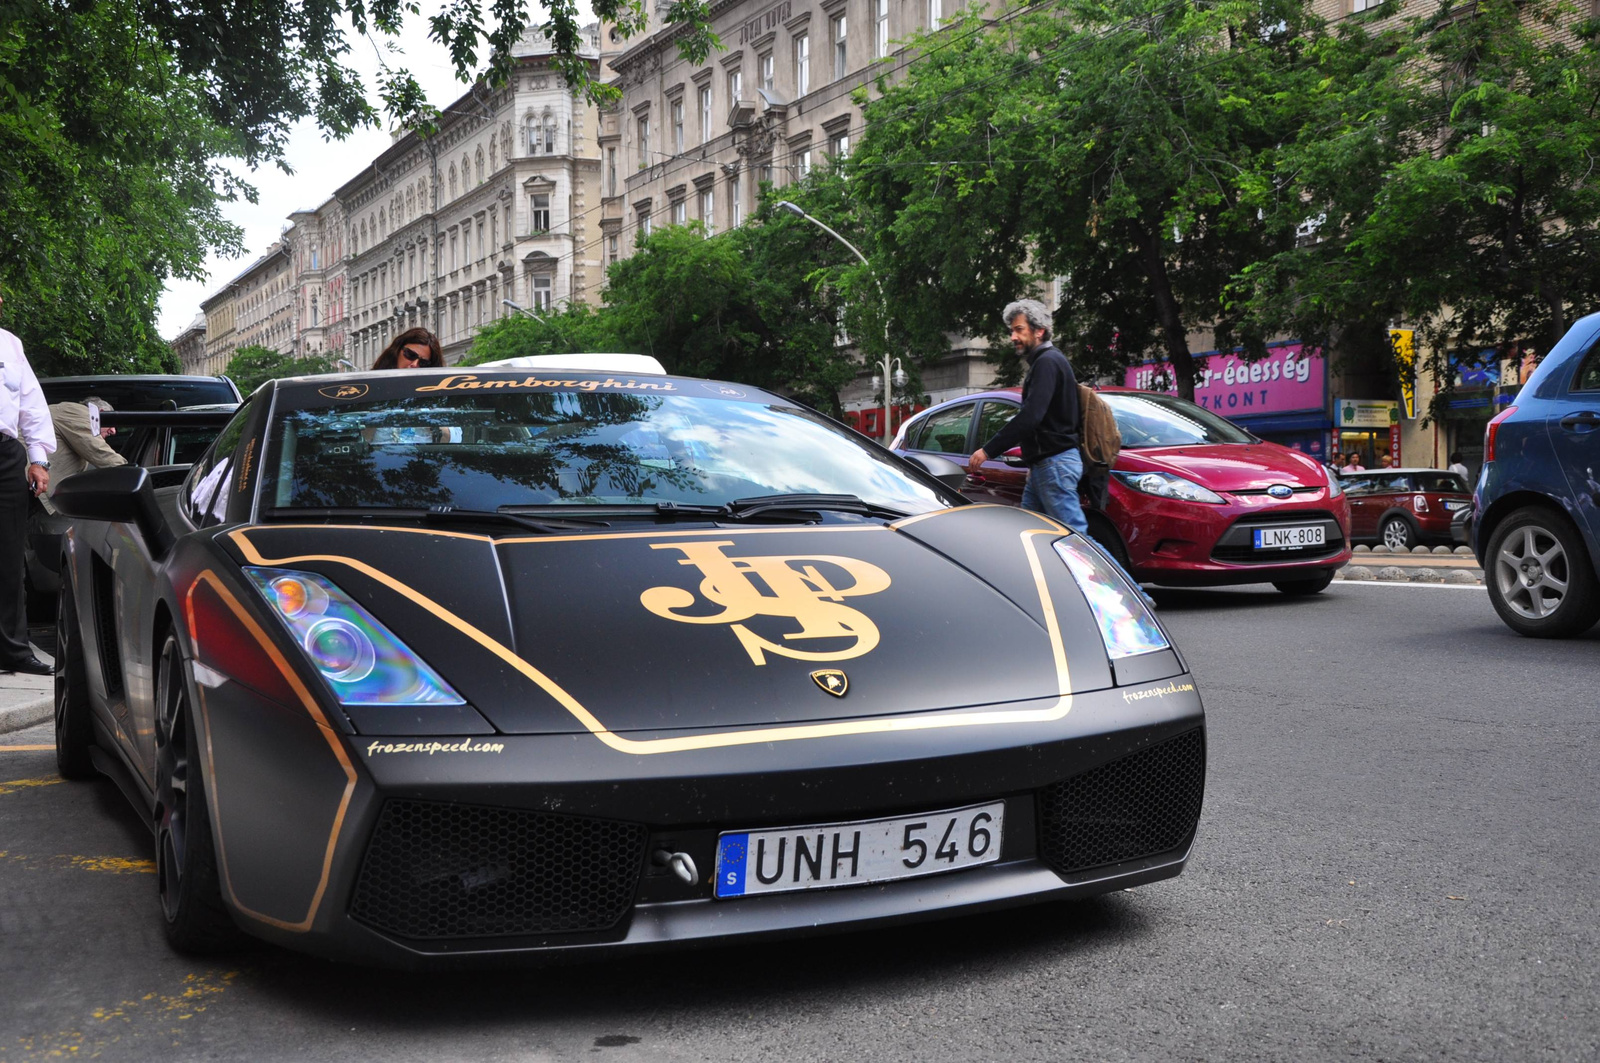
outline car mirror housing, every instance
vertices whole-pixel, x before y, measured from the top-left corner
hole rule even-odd
[[[966,485],[966,471],[964,467],[951,460],[932,454],[909,453],[902,455],[907,461],[932,476],[945,486],[958,491]]]
[[[1014,467],[1023,467],[1025,463],[1020,447],[1014,447],[1002,454],[1001,459],[1006,465]]]
[[[148,471],[142,467],[124,465],[85,471],[66,478],[57,487],[51,501],[63,514],[76,519],[107,521],[131,524],[137,528],[153,557],[164,557],[175,540],[159,508]]]

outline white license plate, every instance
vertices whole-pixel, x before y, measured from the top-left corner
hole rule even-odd
[[[716,866],[716,897],[723,898],[894,881],[990,863],[999,860],[1005,803],[995,802],[967,808],[877,820],[725,834],[719,836]]]
[[[1467,508],[1471,503],[1464,501],[1446,501],[1444,504],[1446,510],[1453,512]]]
[[[1325,545],[1325,525],[1318,525],[1259,528],[1254,530],[1254,547],[1259,550],[1274,549],[1294,549]]]

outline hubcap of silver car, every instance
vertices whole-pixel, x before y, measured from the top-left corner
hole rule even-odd
[[[1519,615],[1529,619],[1541,619],[1548,616],[1562,604],[1568,587],[1568,571],[1567,557],[1558,540],[1547,530],[1533,526],[1527,526],[1511,533],[1502,544],[1496,559],[1496,579],[1502,599]]]

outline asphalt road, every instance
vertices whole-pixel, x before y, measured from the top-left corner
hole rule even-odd
[[[1566,644],[1517,639],[1497,621],[1481,588],[1338,584],[1315,600],[1290,600],[1269,591],[1158,592],[1163,612],[1195,670],[1209,713],[1209,792],[1192,864],[1181,878],[1100,899],[897,930],[545,970],[435,977],[339,968],[264,947],[211,964],[174,957],[160,939],[148,836],[109,785],[57,783],[50,752],[0,749],[0,1058],[333,1060],[1068,1060],[1180,1059],[1593,1060],[1600,1057],[1600,864],[1595,751],[1600,741],[1600,631]],[[0,738],[6,747],[49,742],[45,727]]]

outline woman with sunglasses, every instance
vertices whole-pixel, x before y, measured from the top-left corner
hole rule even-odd
[[[374,370],[425,368],[443,368],[444,363],[440,341],[429,329],[416,327],[404,331],[395,336],[370,367]]]

